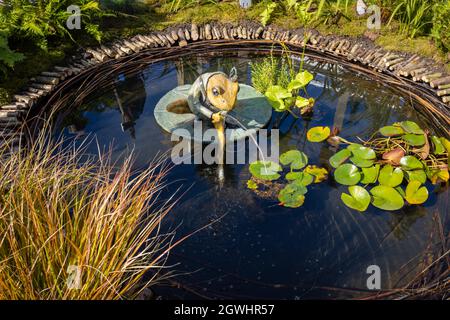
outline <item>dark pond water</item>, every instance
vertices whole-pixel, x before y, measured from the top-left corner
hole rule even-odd
[[[340,200],[340,194],[347,188],[336,184],[331,177],[324,183],[313,185],[309,190],[303,207],[296,209],[281,208],[275,201],[260,199],[245,187],[249,176],[247,165],[227,165],[225,184],[220,189],[216,177],[216,167],[204,165],[178,165],[173,168],[168,178],[171,183],[167,190],[168,196],[180,188],[185,193],[167,220],[167,228],[177,228],[177,239],[219,219],[215,223],[191,237],[173,251],[168,262],[180,274],[174,280],[187,290],[162,286],[154,289],[165,298],[261,298],[294,299],[353,297],[362,293],[351,289],[366,289],[367,266],[378,265],[381,270],[381,285],[384,290],[406,282],[422,258],[421,254],[429,243],[429,235],[434,229],[433,216],[438,213],[444,220],[448,205],[448,191],[428,185],[431,195],[423,206],[408,207],[396,212],[384,212],[371,206],[366,213],[358,213],[347,208]],[[178,85],[191,83],[203,72],[221,70],[228,72],[232,66],[237,66],[240,82],[251,84],[250,61],[257,61],[244,54],[237,56],[196,57],[188,60],[168,62],[150,65],[138,74],[131,76],[116,75],[114,90],[101,90],[84,105],[65,116],[62,124],[64,135],[70,139],[93,133],[101,146],[111,146],[115,158],[119,159],[133,149],[136,157],[136,168],[142,168],[157,155],[169,151],[173,145],[169,134],[160,129],[153,117],[153,109],[160,98]],[[425,125],[424,120],[417,117],[409,98],[360,74],[353,73],[336,65],[307,60],[304,67],[315,75],[315,79],[308,87],[308,93],[317,100],[313,118],[309,121],[287,117],[280,127],[280,153],[297,147],[309,156],[310,164],[328,166],[327,159],[335,152],[326,145],[306,142],[306,131],[313,126],[336,126],[341,128],[341,136],[348,139],[367,138],[380,127],[396,121],[410,119]],[[96,153],[97,147],[93,145],[91,151]],[[449,225],[443,226],[447,234]]]

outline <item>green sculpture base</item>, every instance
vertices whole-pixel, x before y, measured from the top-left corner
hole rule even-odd
[[[241,83],[237,99],[237,104],[232,113],[246,129],[240,128],[233,128],[228,131],[227,142],[237,141],[256,134],[258,130],[266,126],[270,120],[272,115],[272,108],[265,96],[260,93],[250,86]],[[196,118],[194,114],[190,113],[177,114],[167,110],[167,106],[171,103],[178,100],[187,98],[191,85],[182,85],[170,91],[159,100],[154,110],[154,115],[157,122],[164,130],[170,133],[174,133],[178,136],[186,138],[190,138],[198,142],[194,134],[194,121]],[[203,132],[208,129],[213,128],[212,124],[203,121],[202,126]],[[184,130],[176,130],[178,129],[186,129]]]

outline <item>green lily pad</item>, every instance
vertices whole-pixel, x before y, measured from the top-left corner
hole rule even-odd
[[[440,140],[445,149],[446,149],[447,153],[450,153],[450,141],[447,139],[443,137],[440,137]]]
[[[308,161],[308,157],[302,152],[298,150],[291,150],[284,153],[280,156],[280,162],[284,165],[288,165],[290,164],[291,169],[301,169],[305,167],[307,165]]]
[[[418,181],[414,180],[410,181],[406,188],[405,197],[409,204],[423,204],[428,198],[428,191],[426,187],[425,186],[421,187],[422,183]]]
[[[404,190],[402,189],[401,185],[398,186],[394,188],[404,199],[406,195]]]
[[[436,170],[431,170],[427,171],[427,175],[430,180],[432,183],[433,184],[437,184],[443,182],[447,182],[449,179],[449,172],[448,170],[444,170],[434,169]]]
[[[310,83],[314,78],[314,76],[309,72],[305,70],[301,72],[300,72],[296,75],[295,80],[300,82],[302,86],[303,87],[304,87]]]
[[[329,161],[332,167],[335,168],[339,167],[339,166],[347,161],[351,155],[351,151],[347,149],[343,149],[331,157],[330,157]]]
[[[423,135],[413,134],[405,134],[407,135],[403,135],[402,138],[406,143],[412,146],[422,146],[426,143],[425,138]]]
[[[336,169],[334,173],[335,180],[339,183],[343,185],[356,185],[360,180],[361,179],[361,175],[358,169],[355,165],[351,164],[343,164]]]
[[[422,135],[423,135],[424,131],[420,128],[418,124],[412,121],[404,121],[399,123],[400,126],[405,132],[413,134]]]
[[[305,198],[304,194],[308,193],[306,187],[300,184],[291,183],[281,190],[278,196],[278,199],[283,206],[292,208],[296,208],[302,206],[304,202]]]
[[[377,181],[380,169],[380,165],[378,164],[377,164],[374,166],[366,168],[362,168],[362,172],[363,176],[361,182],[363,184],[371,184],[376,182]]]
[[[280,86],[273,86],[269,87],[265,94],[269,102],[274,109],[279,112],[286,110],[287,107],[284,101],[285,99],[292,98],[292,94],[286,89]]]
[[[314,179],[314,176],[308,173],[304,172],[290,172],[286,174],[286,179],[288,180],[297,182],[304,185],[305,186],[307,186],[313,183]]]
[[[422,169],[423,167],[423,165],[421,161],[415,157],[413,156],[405,156],[400,159],[400,164],[404,170],[409,170]]]
[[[328,175],[328,171],[324,168],[321,168],[314,165],[308,165],[304,170],[304,172],[314,176],[315,177],[314,182],[315,183],[319,183],[327,179]]]
[[[392,187],[383,185],[373,187],[370,191],[373,197],[372,204],[376,207],[383,210],[392,211],[399,210],[404,206],[404,202],[403,198],[399,193],[399,192]]]
[[[329,127],[325,127],[317,126],[319,127],[314,127],[308,130],[307,135],[307,137],[308,141],[313,142],[321,142],[325,140],[329,137],[331,132]]]
[[[403,180],[404,176],[403,172],[401,168],[395,168],[395,169],[390,165],[385,165],[380,171],[380,172],[378,180],[381,185],[392,187],[395,187],[401,184]]]
[[[379,129],[380,134],[381,134],[384,136],[390,137],[402,135],[404,132],[404,131],[401,127],[393,126],[386,126]]]
[[[370,195],[367,190],[360,186],[351,186],[347,189],[349,189],[350,195],[343,193],[341,195],[341,199],[344,203],[347,206],[358,211],[362,212],[366,211],[370,203],[371,198]]]
[[[373,166],[374,162],[374,160],[368,160],[360,158],[356,156],[352,156],[350,159],[351,162],[357,166],[361,168],[367,168]]]
[[[257,161],[252,163],[251,163],[249,167],[250,172],[254,177],[258,179],[272,181],[272,180],[276,180],[280,178],[280,174],[278,172],[282,171],[282,169],[280,165],[275,163],[271,161]]]
[[[295,101],[295,106],[299,108],[301,108],[308,107],[310,104],[310,100],[306,98],[299,96],[298,96]]]
[[[376,154],[374,150],[370,148],[362,146],[363,145],[357,144],[351,144],[346,148],[349,149],[353,154],[353,155],[361,159],[368,160],[376,159]]]
[[[410,171],[405,171],[407,172],[408,180],[411,181],[415,180],[418,181],[423,184],[426,182],[427,178],[427,176],[424,170],[408,170]]]
[[[441,139],[436,136],[432,136],[431,138],[432,144],[433,142],[434,152],[432,152],[436,155],[440,155],[444,153],[446,151],[444,146],[441,141]]]
[[[247,188],[252,190],[256,190],[258,189],[258,185],[255,181],[251,180],[248,180],[247,183]]]

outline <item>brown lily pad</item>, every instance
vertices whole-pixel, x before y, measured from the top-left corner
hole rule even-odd
[[[382,159],[387,161],[389,163],[395,165],[399,165],[400,163],[400,159],[405,156],[405,151],[401,148],[399,147],[387,152],[386,152],[382,155]]]

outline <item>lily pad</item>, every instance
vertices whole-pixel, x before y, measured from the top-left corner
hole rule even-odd
[[[366,168],[362,168],[362,172],[363,176],[361,182],[363,184],[371,184],[376,182],[377,181],[380,169],[380,165],[378,163],[377,165],[370,167]]]
[[[309,72],[305,70],[301,72],[300,72],[296,75],[295,80],[300,82],[302,85],[302,87],[304,87],[310,83],[314,78],[314,76]]]
[[[314,182],[315,183],[319,183],[327,179],[328,175],[328,171],[324,168],[321,168],[314,165],[308,165],[304,170],[304,172],[314,176],[315,177]]]
[[[299,108],[304,108],[310,106],[310,99],[305,98],[300,96],[298,96],[295,101],[295,106]]]
[[[351,151],[347,149],[343,149],[331,157],[330,157],[329,161],[332,167],[336,168],[347,161],[351,155]]]
[[[366,211],[370,203],[371,198],[370,195],[367,190],[360,186],[351,186],[347,189],[349,189],[350,195],[343,193],[341,195],[341,199],[344,203],[347,206],[351,208],[361,212]]]
[[[381,134],[384,136],[391,137],[401,135],[405,132],[404,131],[401,127],[393,126],[386,126],[379,129],[380,134]]]
[[[431,138],[432,144],[433,142],[434,152],[432,152],[436,155],[440,155],[446,152],[445,148],[440,139],[436,136],[432,136]]]
[[[331,132],[329,127],[325,127],[317,126],[319,127],[314,127],[308,130],[307,135],[307,139],[311,142],[321,142],[325,140],[329,137]]]
[[[450,153],[450,141],[447,139],[443,137],[440,137],[440,140],[445,149],[446,149],[447,153]]]
[[[343,185],[356,185],[361,179],[361,175],[358,169],[355,165],[351,164],[343,164],[336,169],[334,173],[335,180],[339,183]]]
[[[395,168],[390,165],[385,165],[380,171],[379,177],[378,180],[381,185],[392,187],[395,187],[401,184],[403,180],[404,176],[403,172],[401,168]]]
[[[295,181],[306,186],[310,185],[314,181],[315,177],[312,175],[308,173],[304,172],[290,172],[286,174],[286,179],[291,181]]]
[[[404,170],[409,170],[422,169],[423,167],[423,166],[422,162],[415,157],[413,156],[405,156],[400,159],[400,164]]]
[[[404,206],[404,202],[403,198],[399,193],[399,192],[392,187],[383,185],[373,187],[370,191],[373,197],[372,204],[376,207],[383,210],[392,211],[399,210]]]
[[[255,181],[251,180],[248,180],[247,183],[247,188],[252,190],[256,190],[258,189],[258,185]]]
[[[373,166],[374,162],[374,160],[368,160],[360,158],[356,156],[352,156],[350,159],[352,163],[361,168],[367,168]]]
[[[387,162],[392,164],[397,165],[400,163],[400,159],[405,156],[405,151],[401,148],[399,147],[387,152],[386,152],[382,155],[382,159],[385,160],[387,160]]]
[[[412,180],[414,181],[410,181],[406,188],[405,197],[409,204],[423,204],[428,198],[428,191],[426,187],[425,186],[421,187],[422,183],[416,180]]]
[[[249,167],[250,172],[254,177],[258,179],[272,181],[272,180],[276,180],[280,178],[280,174],[278,173],[283,170],[282,169],[280,165],[275,163],[271,161],[258,161],[251,163]]]
[[[399,123],[400,126],[405,132],[413,134],[422,135],[424,132],[417,123],[416,123],[412,121],[404,121]]]
[[[305,186],[298,184],[291,183],[281,190],[278,196],[278,199],[283,206],[292,208],[296,208],[302,206],[304,202],[305,198],[304,194],[306,194],[307,190]]]
[[[422,146],[426,143],[424,135],[412,134],[405,134],[407,135],[403,135],[402,138],[406,143],[412,146]]]
[[[353,154],[353,155],[361,159],[367,160],[371,160],[376,158],[376,154],[374,150],[370,148],[362,146],[363,145],[357,144],[351,144],[346,148],[349,149]]]
[[[305,167],[307,165],[308,161],[308,157],[302,152],[298,150],[291,150],[284,153],[280,156],[280,162],[284,165],[289,165],[293,169],[301,169]]]
[[[443,182],[447,182],[449,179],[449,171],[447,170],[441,170],[437,169],[439,170],[430,170],[427,174],[428,177],[433,184],[437,184]]]
[[[284,101],[284,99],[291,98],[292,98],[292,94],[286,89],[280,86],[272,86],[270,87],[269,87],[265,94],[269,102],[274,109],[279,112],[286,110],[287,107]]]
[[[418,181],[423,184],[426,182],[427,178],[426,174],[424,170],[410,170],[408,171],[407,172],[408,180],[411,181],[415,180]]]

